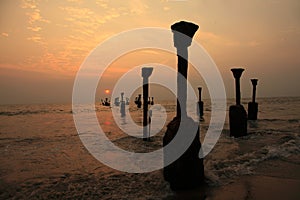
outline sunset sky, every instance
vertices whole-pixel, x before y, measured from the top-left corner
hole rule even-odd
[[[230,69],[235,66],[241,66],[246,69],[242,77],[242,97],[251,97],[251,85],[249,79],[254,77],[259,79],[258,88],[258,97],[281,96],[300,96],[299,82],[300,66],[300,0],[188,0],[184,1],[166,0],[99,0],[95,1],[69,0],[0,0],[0,104],[15,103],[56,103],[71,102],[72,89],[75,76],[82,62],[96,46],[106,39],[120,32],[136,28],[153,27],[169,28],[175,22],[183,20],[194,22],[200,26],[195,38],[208,52],[216,63],[223,77],[228,97],[233,97],[234,81]],[[149,63],[149,60],[176,67],[176,57],[168,59],[163,53],[154,57],[148,52],[139,52],[140,56],[129,55],[113,64],[120,75],[135,64]],[[114,86],[109,84],[104,87],[110,89]],[[136,61],[132,63],[132,57],[138,57]]]

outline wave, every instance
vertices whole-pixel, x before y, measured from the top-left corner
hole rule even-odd
[[[280,139],[276,145],[272,145],[266,146],[262,148],[252,152],[234,156],[230,159],[218,160],[208,161],[208,170],[206,170],[207,174],[206,175],[208,184],[216,186],[224,185],[230,182],[234,177],[244,175],[249,175],[254,174],[253,170],[257,167],[257,165],[265,161],[272,159],[279,159],[286,158],[292,155],[296,155],[300,154],[300,150],[299,141],[297,141],[297,137],[293,136],[285,136]]]
[[[21,115],[36,114],[45,113],[49,113],[49,111],[18,111],[14,112],[0,112],[0,115],[7,116],[12,116]]]
[[[284,122],[295,123],[299,123],[299,119],[280,119],[272,118],[274,119],[270,118],[272,119],[258,119],[259,121],[264,122]]]
[[[28,110],[25,110],[21,111],[8,111],[0,112],[0,116],[9,116],[26,115],[42,114],[57,113],[72,113],[72,111],[58,110],[38,110],[34,111]]]

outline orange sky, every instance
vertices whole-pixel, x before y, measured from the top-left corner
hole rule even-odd
[[[223,1],[217,0],[192,0],[182,1],[160,0],[134,0],[130,1],[118,0],[99,0],[95,1],[73,0],[58,1],[54,0],[1,0],[0,7],[0,103],[43,103],[70,102],[74,77],[85,57],[100,43],[114,34],[135,28],[150,27],[156,27],[169,28],[174,22],[182,20],[192,21],[200,26],[200,30],[196,33],[195,38],[208,52],[216,63],[224,79],[226,89],[229,97],[233,97],[233,78],[229,68],[236,66],[244,66],[246,70],[242,78],[242,97],[250,97],[251,86],[249,78],[255,77],[259,78],[258,96],[300,96],[298,79],[300,70],[300,2],[296,0],[254,0],[250,1],[232,0]],[[134,63],[127,56],[115,68],[121,74]],[[155,61],[175,67],[177,60],[167,59],[162,54],[155,57]],[[137,63],[148,63],[152,55],[139,57],[136,53]],[[105,88],[113,87],[109,85]]]

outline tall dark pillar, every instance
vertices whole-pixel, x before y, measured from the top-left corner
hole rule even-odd
[[[234,105],[230,106],[229,112],[230,132],[230,136],[238,137],[247,135],[247,114],[245,109],[244,108],[241,104],[240,82],[240,78],[244,69],[240,68],[235,68],[231,70],[235,79],[236,95],[236,105]]]
[[[148,138],[149,135],[147,127],[148,123],[148,105],[149,87],[149,76],[152,74],[153,68],[145,67],[143,68],[142,68],[143,86],[143,140],[146,141],[150,139],[151,138]]]
[[[204,119],[203,117],[204,113],[203,108],[204,110],[204,104],[202,100],[201,91],[202,93],[202,88],[200,87],[198,87],[199,98],[198,105],[199,112],[198,113],[200,122],[201,121],[205,120]]]
[[[198,29],[198,25],[188,22],[181,21],[172,25],[171,28],[174,35],[174,45],[177,49],[178,64],[177,87],[177,110],[176,117],[168,124],[166,133],[163,138],[163,146],[168,145],[176,135],[179,129],[179,126],[183,126],[186,132],[183,134],[191,134],[188,128],[194,126],[198,127],[198,123],[191,118],[187,116],[186,106],[187,100],[187,90],[188,52],[188,48],[191,44],[193,36]],[[198,158],[198,154],[201,148],[199,133],[199,127],[196,136],[188,149],[174,162],[164,168],[164,179],[169,182],[172,190],[174,190],[191,188],[199,185],[204,179],[204,172],[203,159]],[[164,150],[164,161],[168,160],[168,158],[176,149],[168,151]]]
[[[257,120],[258,108],[258,103],[255,102],[256,94],[256,88],[258,80],[259,79],[251,79],[251,81],[253,88],[252,98],[252,102],[249,102],[248,105],[248,120]]]

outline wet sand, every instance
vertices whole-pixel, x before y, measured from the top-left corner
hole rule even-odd
[[[256,172],[255,170],[255,175],[247,176],[240,177],[229,184],[218,188],[213,188],[211,191],[211,197],[207,199],[211,199],[274,199],[295,199],[293,200],[300,199],[300,166],[299,159],[292,156],[287,159],[295,160],[295,159],[299,160],[293,164],[289,161],[287,162],[283,160],[271,160],[264,163],[258,166]]]

